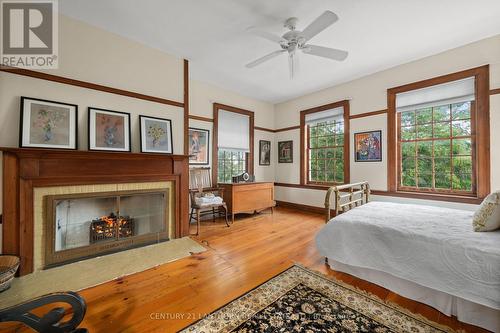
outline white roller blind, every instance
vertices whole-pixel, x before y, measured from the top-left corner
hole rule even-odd
[[[402,93],[396,95],[396,108],[398,112],[402,112],[422,108],[455,103],[470,101],[475,99],[474,77],[464,79],[455,81]]]
[[[313,125],[317,123],[322,122],[334,120],[343,121],[343,116],[344,112],[343,107],[338,107],[336,108],[323,111],[306,114],[305,119],[306,124],[311,125]]]
[[[250,139],[249,126],[249,116],[224,110],[218,110],[218,146],[219,148],[243,151],[249,151],[250,147],[249,143]]]

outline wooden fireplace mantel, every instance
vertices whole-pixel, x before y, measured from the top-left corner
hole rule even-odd
[[[16,255],[22,258],[18,275],[23,275],[33,272],[34,240],[33,189],[39,187],[97,184],[107,184],[137,182],[171,181],[175,183],[176,204],[175,211],[175,237],[181,237],[189,234],[188,208],[188,200],[189,168],[187,155],[178,155],[108,152],[44,149],[6,148],[0,148],[3,154],[3,216],[2,253]]]

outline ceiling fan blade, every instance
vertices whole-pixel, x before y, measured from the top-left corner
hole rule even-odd
[[[302,50],[304,53],[335,60],[340,61],[341,61],[345,60],[348,55],[347,51],[331,48],[321,46],[313,45],[305,45],[305,46]]]
[[[262,63],[275,57],[284,52],[286,52],[286,50],[278,50],[266,55],[251,62],[245,65],[248,68],[252,68]]]
[[[326,11],[317,18],[308,26],[303,30],[301,34],[307,42],[309,40],[328,27],[334,23],[338,20],[338,16],[334,13],[330,11]]]
[[[287,43],[287,41],[283,38],[277,35],[267,32],[254,27],[251,27],[247,29],[247,31],[255,35],[273,42],[281,44],[283,43]]]

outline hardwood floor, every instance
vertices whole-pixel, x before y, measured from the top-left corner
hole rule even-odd
[[[296,262],[339,279],[377,295],[381,298],[399,304],[436,322],[448,325],[455,329],[463,329],[469,332],[487,332],[481,329],[459,322],[454,318],[447,317],[430,307],[401,297],[385,289],[343,273],[335,272],[327,268],[315,247],[314,236],[323,225],[323,215],[296,211],[284,208],[276,208],[274,214],[267,212],[244,218],[237,218],[235,224],[228,228],[222,220],[215,222],[210,221],[202,222],[201,235],[194,238],[206,246],[208,251],[183,259],[81,291],[88,304],[88,310],[82,326],[88,328],[90,332],[175,332],[269,279]],[[20,332],[11,326],[0,324],[0,332]]]

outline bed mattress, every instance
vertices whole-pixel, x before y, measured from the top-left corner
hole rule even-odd
[[[500,231],[490,232],[474,232],[472,228],[472,212],[468,211],[428,206],[382,202],[371,202],[337,216],[325,225],[316,237],[317,247],[321,255],[348,265],[377,270],[417,284],[495,309],[500,310]]]

